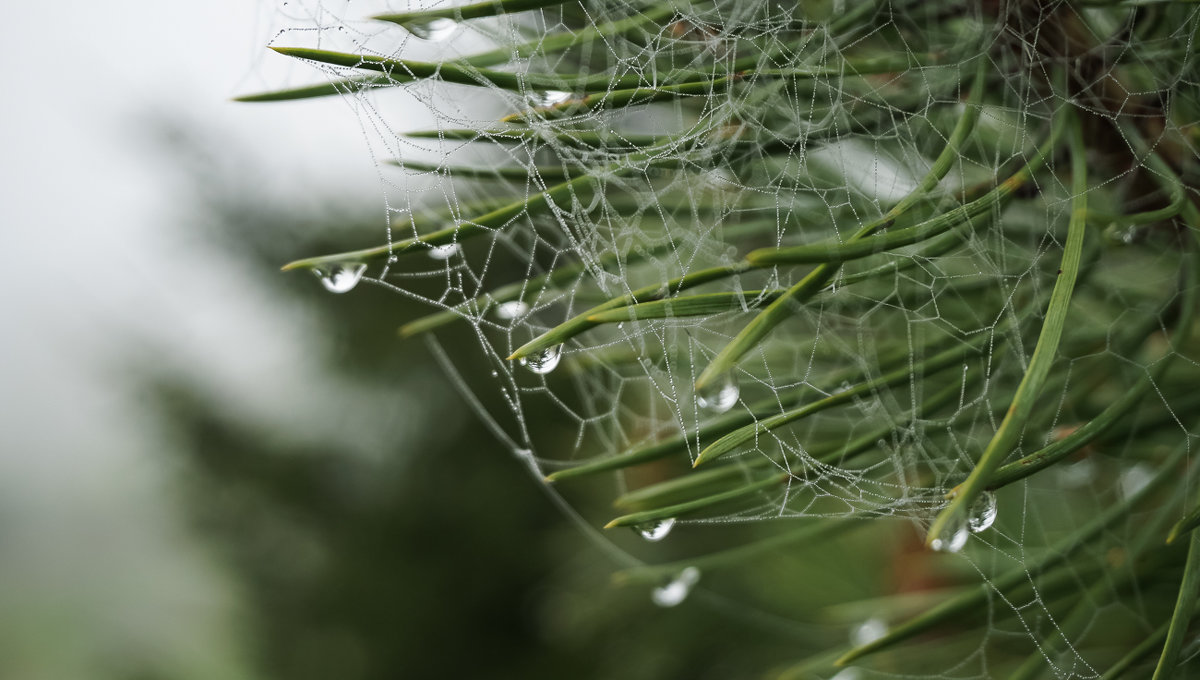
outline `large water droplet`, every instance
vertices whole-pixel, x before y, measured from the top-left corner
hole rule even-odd
[[[554,370],[560,362],[562,355],[562,345],[560,344],[546,349],[529,356],[519,359],[520,364],[537,374],[547,374]]]
[[[495,308],[494,312],[496,317],[501,320],[512,320],[525,316],[529,311],[529,305],[522,301],[518,300],[499,303]]]
[[[997,500],[995,494],[989,491],[984,491],[974,502],[968,514],[968,528],[971,533],[978,533],[986,530],[994,524],[998,514]]]
[[[361,279],[367,267],[366,263],[354,262],[347,263],[336,263],[314,266],[311,270],[320,280],[324,287],[329,291],[335,293],[345,293],[353,289]]]
[[[433,18],[405,23],[404,27],[416,36],[425,40],[434,41],[442,40],[450,36],[458,26],[454,20],[447,18]]]
[[[671,531],[676,522],[675,518],[668,519],[651,522],[635,527],[639,534],[647,541],[655,542],[663,540]]]
[[[885,636],[888,631],[888,627],[885,621],[876,617],[871,617],[856,627],[851,631],[850,640],[852,645],[857,646],[865,645],[875,641]]]
[[[723,375],[696,393],[697,404],[702,408],[717,413],[723,413],[729,411],[737,402],[740,391],[736,378],[732,372]]]
[[[835,675],[830,678],[830,680],[861,680],[862,676],[858,668],[844,668]]]
[[[432,246],[428,253],[430,258],[443,261],[452,257],[460,251],[460,245],[456,243],[451,243],[447,244]]]
[[[933,550],[941,552],[955,553],[960,552],[967,542],[970,533],[967,521],[960,519],[946,527],[940,537],[930,542],[930,546]]]
[[[665,585],[654,589],[651,594],[652,602],[661,607],[674,607],[684,601],[700,578],[700,570],[692,565],[681,571],[675,578]]]

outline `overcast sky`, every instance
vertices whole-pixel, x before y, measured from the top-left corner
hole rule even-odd
[[[182,533],[162,464],[162,435],[124,384],[119,370],[139,355],[189,367],[248,408],[290,408],[311,371],[305,343],[292,330],[303,321],[249,285],[250,274],[223,260],[183,214],[187,186],[152,140],[151,121],[168,117],[197,127],[247,161],[247,177],[272,176],[267,193],[329,191],[382,203],[379,180],[352,107],[336,100],[265,106],[231,103],[229,97],[284,82],[297,68],[263,47],[288,20],[270,0],[213,0],[194,2],[70,1],[9,3],[2,47],[4,55],[0,216],[8,258],[0,269],[0,303],[4,316],[0,345],[0,607],[0,667],[23,678],[98,677],[96,659],[120,647],[145,646],[199,677],[230,677],[239,664],[233,605],[218,568]],[[354,2],[354,12],[367,14],[373,7]],[[216,647],[229,650],[225,658],[209,658]]]

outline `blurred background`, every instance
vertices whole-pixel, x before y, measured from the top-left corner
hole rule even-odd
[[[215,0],[207,3],[71,2],[14,4],[5,27],[2,217],[9,260],[1,270],[4,330],[0,337],[0,678],[68,678],[741,677],[788,658],[788,642],[802,634],[791,624],[710,598],[708,614],[649,607],[646,590],[612,588],[607,553],[556,506],[524,466],[495,441],[419,342],[400,344],[394,329],[418,310],[404,297],[366,285],[345,296],[328,296],[311,276],[279,274],[277,266],[295,257],[375,243],[383,235],[384,185],[352,104],[335,98],[271,105],[235,104],[229,97],[280,84],[264,74],[286,61],[262,48],[280,28],[281,14],[270,2]],[[470,354],[476,341],[466,332],[442,337],[447,352]],[[663,551],[688,549],[686,535]]]

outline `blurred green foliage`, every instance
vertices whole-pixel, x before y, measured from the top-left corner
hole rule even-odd
[[[766,665],[792,659],[810,630],[720,599],[693,598],[673,610],[652,607],[645,587],[616,587],[610,578],[617,565],[552,503],[523,462],[504,451],[436,368],[426,345],[396,338],[396,328],[421,308],[381,288],[364,285],[347,296],[327,296],[313,278],[277,275],[277,265],[301,253],[353,246],[355,238],[378,236],[374,219],[334,200],[319,214],[242,193],[252,182],[233,182],[203,153],[204,141],[176,131],[171,144],[193,161],[199,213],[233,259],[242,259],[261,275],[261,284],[307,310],[337,350],[322,358],[331,375],[369,393],[412,394],[426,404],[458,404],[371,460],[325,442],[300,442],[283,424],[250,420],[178,373],[146,376],[151,399],[175,439],[190,517],[234,575],[245,608],[248,645],[266,678],[510,677],[515,678],[729,678],[758,676]],[[712,542],[712,529],[697,537],[680,528],[670,545],[644,546],[624,529],[614,540],[669,560]],[[468,358],[476,341],[466,329],[442,336],[445,351]],[[537,437],[573,436],[542,420]],[[608,490],[573,492],[591,495],[595,506]],[[360,431],[364,441],[379,440],[379,432]],[[329,418],[345,416],[331,403]],[[392,423],[380,422],[380,432],[394,431]]]

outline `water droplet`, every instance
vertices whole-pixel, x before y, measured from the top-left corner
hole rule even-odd
[[[562,345],[560,344],[546,349],[529,356],[523,357],[519,360],[520,364],[537,374],[547,374],[554,370],[560,362],[562,355]]]
[[[679,575],[663,586],[654,589],[651,594],[652,602],[661,607],[673,607],[681,603],[685,600],[700,577],[700,570],[692,565],[681,571]]]
[[[334,293],[345,293],[353,289],[361,279],[367,267],[366,263],[356,262],[340,263],[324,264],[313,267],[311,271],[316,275],[327,290]]]
[[[872,617],[855,627],[851,632],[850,639],[852,645],[857,646],[865,645],[875,641],[885,636],[888,631],[888,627],[885,621],[876,617]]]
[[[948,525],[943,532],[942,536],[930,542],[930,546],[933,550],[941,552],[956,553],[960,552],[967,542],[970,533],[967,521],[959,519],[955,524]]]
[[[663,540],[671,531],[676,522],[676,518],[668,518],[670,519],[661,520],[648,523],[635,527],[636,531],[647,541],[656,542]]]
[[[452,34],[457,27],[457,23],[453,20],[448,18],[435,18],[405,23],[404,27],[419,38],[430,41],[440,41]]]
[[[735,375],[731,372],[723,375],[696,393],[697,404],[702,408],[715,413],[723,413],[729,411],[737,402],[740,391]]]
[[[852,386],[848,380],[844,380],[838,387],[832,391],[832,394],[838,394],[848,391]]]
[[[971,533],[978,533],[986,530],[994,524],[998,514],[997,500],[995,494],[989,491],[984,491],[973,504],[968,515],[968,528]]]
[[[830,678],[830,680],[860,680],[862,676],[860,671],[856,668],[844,668],[835,675]]]
[[[428,253],[429,257],[433,259],[442,261],[447,260],[459,252],[461,248],[458,243],[450,243],[448,244],[432,246]]]
[[[1120,486],[1122,494],[1125,498],[1129,498],[1141,491],[1154,478],[1154,474],[1150,468],[1144,463],[1139,462],[1122,472],[1120,476]]]
[[[494,313],[497,318],[503,320],[512,320],[522,317],[530,311],[529,305],[519,300],[504,302],[497,305]]]
[[[533,98],[537,103],[543,106],[553,106],[565,102],[571,98],[571,93],[564,91],[552,90],[548,90],[534,93]]]

